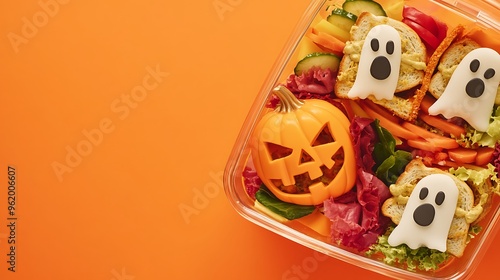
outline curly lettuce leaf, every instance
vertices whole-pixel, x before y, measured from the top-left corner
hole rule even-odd
[[[472,182],[475,186],[479,186],[483,184],[487,180],[491,177],[496,177],[496,173],[493,165],[489,164],[486,166],[489,168],[473,169],[469,169],[462,166],[457,168],[450,168],[449,172],[454,175],[458,178],[463,181],[468,181]]]
[[[479,145],[494,148],[496,143],[500,141],[500,106],[496,106],[490,119],[490,123],[487,130],[484,132],[477,131],[470,126],[466,126],[466,134],[459,139],[456,140],[463,144],[467,147],[474,147]]]
[[[500,180],[498,177],[495,166],[489,164],[485,167],[487,168],[469,169],[464,167],[452,168],[449,169],[450,174],[451,174],[463,181],[472,184],[479,193],[479,195],[483,195],[488,189],[488,184],[491,183],[492,187],[492,191],[496,193],[496,194],[500,194]]]
[[[388,238],[390,234],[394,229],[393,225],[389,227],[384,235],[379,236],[377,243],[372,245],[368,251],[366,252],[367,256],[374,256],[382,254],[383,258],[382,261],[390,265],[399,265],[404,267],[410,271],[433,271],[437,270],[453,257],[449,253],[425,247],[414,249],[409,248],[405,243],[394,247],[388,244]],[[472,239],[476,237],[482,229],[479,225],[474,225],[469,228],[467,240],[467,244]]]
[[[409,248],[405,243],[394,247],[388,244],[388,237],[394,228],[392,225],[384,235],[379,236],[378,243],[371,246],[369,251],[367,251],[367,255],[370,256],[380,253],[384,255],[383,262],[392,265],[400,265],[405,266],[407,270],[412,271],[420,270],[425,271],[430,271],[439,269],[439,267],[451,257],[447,252],[440,252],[440,251],[423,247],[416,249]]]

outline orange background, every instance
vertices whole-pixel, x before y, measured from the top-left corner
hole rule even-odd
[[[311,250],[259,227],[239,216],[230,205],[222,189],[222,173],[240,128],[253,101],[277,56],[309,2],[280,0],[270,1],[223,0],[187,1],[83,1],[30,0],[26,1],[1,1],[0,6],[0,120],[1,141],[0,150],[0,235],[0,279],[100,279],[104,280],[185,279],[327,279],[340,275],[351,275],[357,279],[386,279],[383,276],[331,258],[325,260]],[[16,205],[16,273],[8,272],[7,166],[15,166],[17,174]],[[497,260],[500,256],[500,237],[496,237],[472,278],[490,279],[498,270]],[[300,274],[296,269],[315,259],[316,267]],[[218,12],[214,4],[225,5],[226,10]],[[182,215],[180,209],[190,209],[190,215]]]

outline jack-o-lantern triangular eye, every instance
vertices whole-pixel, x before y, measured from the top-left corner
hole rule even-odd
[[[266,142],[266,147],[269,154],[272,160],[275,160],[289,156],[293,151],[291,148],[289,148],[276,144],[268,142]]]
[[[300,159],[300,164],[313,161],[313,159],[306,151],[302,150],[301,152]]]
[[[325,124],[322,128],[320,132],[313,141],[312,144],[313,147],[333,142],[335,142],[335,140],[329,129],[328,124]]]

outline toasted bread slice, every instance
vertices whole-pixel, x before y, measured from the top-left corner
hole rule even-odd
[[[418,89],[419,93],[417,94],[423,98],[430,86],[431,80],[435,72],[442,55],[443,55],[456,39],[462,37],[463,33],[465,29],[463,25],[458,25],[450,31],[433,53],[428,60],[428,61],[421,87]],[[420,105],[421,100],[419,100]]]
[[[475,41],[469,38],[465,37],[460,39],[454,43],[445,51],[441,57],[440,62],[437,68],[437,72],[433,76],[429,85],[428,91],[436,98],[440,97],[444,91],[454,71],[462,59],[470,52],[475,49],[481,47]]]
[[[402,54],[402,62],[400,68],[399,78],[396,88],[396,93],[403,92],[415,88],[421,84],[425,74],[427,53],[425,46],[417,34],[407,25],[399,21],[383,16],[376,16],[370,13],[364,12],[358,18],[357,22],[351,29],[350,34],[351,36],[344,49],[344,55],[340,63],[339,72],[335,86],[334,92],[340,98],[348,98],[348,93],[354,84],[356,77],[360,54],[363,43],[370,30],[376,25],[385,24],[392,26],[398,31],[402,40],[401,48]],[[381,105],[386,108],[394,114],[406,120],[413,120],[416,115],[415,110],[420,105],[413,102],[418,99],[413,98],[403,97],[395,95],[393,99],[389,100],[378,100],[371,96],[369,98],[374,102]]]
[[[475,49],[481,47],[477,42],[470,38],[466,36],[462,37],[451,45],[449,47],[443,54],[440,59],[438,67],[436,73],[432,77],[429,85],[428,90],[435,98],[439,98],[443,93],[454,71],[463,58],[470,52]],[[495,104],[500,105],[500,87],[499,87],[496,94]]]
[[[406,204],[413,189],[421,178],[433,174],[445,174],[451,177],[454,181],[459,191],[457,207],[449,232],[447,242],[447,252],[458,257],[462,256],[467,243],[467,238],[470,224],[475,221],[469,218],[467,214],[479,209],[474,209],[474,195],[472,190],[467,184],[456,177],[440,169],[428,167],[423,164],[422,160],[417,158],[411,161],[407,166],[404,173],[400,176],[395,184],[391,185],[390,190],[393,197],[386,200],[382,207],[382,213],[389,218],[396,224],[400,223]]]

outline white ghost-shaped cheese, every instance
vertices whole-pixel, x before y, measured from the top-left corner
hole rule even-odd
[[[378,100],[385,99],[390,101],[393,97],[398,83],[401,60],[401,39],[397,30],[393,27],[388,25],[382,24],[374,27],[369,31],[364,41],[361,52],[356,78],[353,86],[348,93],[348,97],[353,99],[357,98],[364,99],[372,95]]]
[[[420,247],[425,247],[438,250],[442,252],[446,251],[447,238],[456,208],[459,194],[458,189],[451,177],[445,174],[432,174],[421,179],[417,184],[412,192],[406,205],[400,223],[395,228],[388,238],[388,243],[392,246],[396,246],[405,243],[412,249],[416,249]]]
[[[492,112],[497,91],[500,81],[500,56],[495,50],[488,48],[478,48],[468,53],[461,61],[452,75],[443,93],[433,105],[428,109],[429,115],[435,115],[442,114],[445,118],[460,117],[467,121],[475,129],[483,132],[487,130]]]

